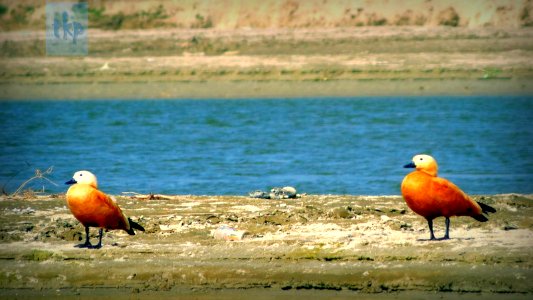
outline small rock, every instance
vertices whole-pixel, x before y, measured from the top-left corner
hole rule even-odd
[[[297,194],[297,190],[293,187],[289,186],[286,186],[281,188],[277,187],[272,188],[269,193],[263,191],[257,190],[249,193],[250,198],[269,199],[290,199],[299,198],[303,195]]]
[[[289,198],[295,198],[297,194],[297,190],[293,187],[287,186],[282,188],[282,192]]]
[[[271,189],[270,194],[269,192],[270,199],[283,199],[296,198],[297,194],[297,190],[293,187],[287,186],[286,187],[280,188],[276,187]]]

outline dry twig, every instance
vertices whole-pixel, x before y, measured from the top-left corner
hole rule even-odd
[[[47,169],[47,170],[43,172],[39,169],[35,169],[35,175],[21,184],[19,187],[12,195],[13,196],[17,195],[28,183],[36,179],[43,179],[51,183],[56,186],[58,186],[58,185],[44,175],[52,174],[53,170],[53,166],[52,166]]]
[[[141,194],[134,192],[123,192],[124,195],[131,198],[131,199],[144,200],[173,200],[180,199],[184,196],[171,195],[153,194],[152,193],[148,194]]]

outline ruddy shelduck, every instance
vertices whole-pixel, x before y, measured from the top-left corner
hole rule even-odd
[[[95,175],[88,171],[79,171],[74,174],[73,178],[64,184],[73,185],[68,189],[66,197],[68,207],[74,216],[85,228],[86,238],[85,243],[76,246],[80,248],[92,248],[96,249],[101,248],[102,244],[103,229],[110,230],[120,229],[124,230],[131,235],[135,235],[134,229],[144,231],[143,227],[130,219],[125,217],[121,210],[113,198],[98,190],[97,179]],[[89,227],[99,227],[99,239],[98,244],[93,246],[90,242],[89,237]]]
[[[443,239],[449,239],[450,216],[469,216],[481,222],[489,221],[484,214],[497,212],[494,208],[488,205],[473,200],[458,187],[451,182],[443,178],[437,177],[438,167],[436,160],[432,156],[420,154],[413,157],[412,162],[404,166],[404,168],[416,168],[416,170],[405,176],[401,185],[401,192],[409,208],[426,219],[428,223],[430,232],[430,240],[436,240],[433,230],[433,219],[443,216],[445,219],[446,231]]]

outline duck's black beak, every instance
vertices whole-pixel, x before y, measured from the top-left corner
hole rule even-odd
[[[416,166],[412,161],[411,163],[404,165],[404,168],[416,168]]]
[[[72,179],[64,183],[67,185],[75,184],[78,182],[76,180]]]

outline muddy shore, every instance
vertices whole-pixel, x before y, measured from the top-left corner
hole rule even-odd
[[[434,242],[427,240],[429,234],[424,220],[410,211],[400,196],[361,196],[307,195],[300,199],[264,200],[238,196],[176,196],[165,199],[142,200],[123,196],[117,198],[125,213],[144,226],[147,231],[130,237],[124,232],[111,231],[104,234],[103,248],[98,250],[79,249],[74,247],[83,237],[83,228],[70,214],[65,205],[64,195],[40,197],[0,198],[0,296],[26,298],[41,296],[45,297],[86,298],[98,295],[110,298],[154,298],[182,296],[187,299],[236,299],[251,297],[262,299],[277,297],[281,299],[312,296],[339,299],[361,294],[370,299],[395,298],[400,299],[427,298],[452,299],[459,296],[469,298],[526,299],[532,296],[533,195],[506,195],[476,196],[476,200],[492,205],[499,211],[486,223],[480,223],[470,218],[452,218],[451,240]],[[225,225],[248,232],[241,241],[228,241],[212,238],[211,231]],[[443,220],[436,220],[436,236],[443,236]],[[96,230],[92,229],[93,239],[96,243]]]

